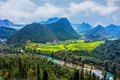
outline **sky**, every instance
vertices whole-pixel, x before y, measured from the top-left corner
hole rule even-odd
[[[79,24],[83,22],[89,23],[90,24],[94,26],[97,26],[99,24],[105,26],[111,24],[120,25],[120,0],[0,0],[0,19],[8,19],[14,22],[15,23],[26,23],[39,22],[44,20],[44,21],[48,19],[48,18],[57,17],[64,17],[68,18],[68,19],[71,23],[75,23]]]

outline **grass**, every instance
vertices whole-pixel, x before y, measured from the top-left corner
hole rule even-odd
[[[67,40],[69,41],[64,41],[58,44],[47,44],[35,43],[31,43],[26,45],[26,49],[30,49],[34,50],[43,51],[56,52],[62,50],[84,50],[89,52],[93,50],[98,46],[104,43],[104,41],[89,42],[86,43],[84,40]]]
[[[64,45],[62,44],[58,45],[49,45],[41,46],[35,49],[39,51],[40,50],[41,51],[45,51],[56,52],[60,50],[65,50]]]
[[[77,41],[76,43],[72,43],[66,46],[68,49],[69,50],[79,50],[92,51],[93,50],[98,46],[103,43],[104,43],[104,41],[90,42],[86,43],[83,41]]]

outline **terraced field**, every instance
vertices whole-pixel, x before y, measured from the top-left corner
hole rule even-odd
[[[56,52],[62,50],[84,50],[89,52],[93,50],[98,46],[104,43],[104,41],[89,42],[85,42],[84,40],[67,40],[69,41],[65,41],[58,43],[60,44],[48,44],[34,43],[30,43],[26,45],[26,49],[30,49],[39,51],[43,51]]]

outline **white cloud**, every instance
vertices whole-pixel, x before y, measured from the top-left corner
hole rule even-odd
[[[4,2],[0,1],[0,18],[5,19],[3,18],[7,18],[14,21],[18,22],[22,22],[26,21],[27,22],[31,22],[38,19],[39,18],[43,17],[47,17],[58,16],[62,14],[62,12],[64,12],[62,8],[60,8],[48,3],[43,4],[42,6],[38,6],[34,3],[29,0],[16,0],[18,1],[12,0],[7,0],[9,1],[2,3]]]
[[[44,17],[48,17],[61,15],[64,11],[62,8],[60,8],[48,3],[46,3],[42,6],[37,8],[36,10],[37,11],[33,13],[36,15],[39,15]]]
[[[111,18],[111,20],[115,22],[116,24],[120,22],[120,20],[119,15],[113,15]]]
[[[86,0],[80,3],[73,3],[73,2],[68,6],[63,6],[66,8],[56,6],[52,4],[48,3],[43,3],[43,5],[38,5],[34,3],[30,0],[7,0],[6,2],[2,1],[0,1],[0,19],[4,19],[6,18],[18,23],[22,22],[29,23],[27,22],[37,21],[41,19],[46,18],[57,16],[59,17],[63,16],[72,17],[81,12],[85,12],[85,16],[88,15],[90,15],[92,13],[97,13],[103,16],[105,16],[114,12],[117,10],[118,10],[119,7],[115,5],[115,2],[120,0],[107,0],[107,1],[106,5],[103,5],[89,0],[89,1]]]
[[[79,3],[71,3],[69,9],[69,10],[72,16],[73,15],[74,15],[81,12],[92,13],[98,13],[103,16],[108,15],[115,11],[119,9],[119,7],[115,5],[115,2],[118,0],[108,0],[107,3],[107,5],[103,5],[92,1],[86,1]]]

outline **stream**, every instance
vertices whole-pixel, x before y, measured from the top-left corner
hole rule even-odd
[[[51,57],[47,55],[39,54],[39,56],[41,56],[43,58],[47,58],[49,62],[50,61],[51,61],[60,65],[63,66],[65,65],[71,68],[75,68],[79,69],[83,68],[81,66],[70,63],[65,62],[62,60],[52,57]],[[84,68],[85,72],[86,70],[89,71],[90,71],[91,69],[92,73],[94,73],[101,78],[103,78],[103,76],[102,71],[98,69],[94,69]],[[115,75],[109,72],[107,72],[107,78],[113,78],[114,76]]]

